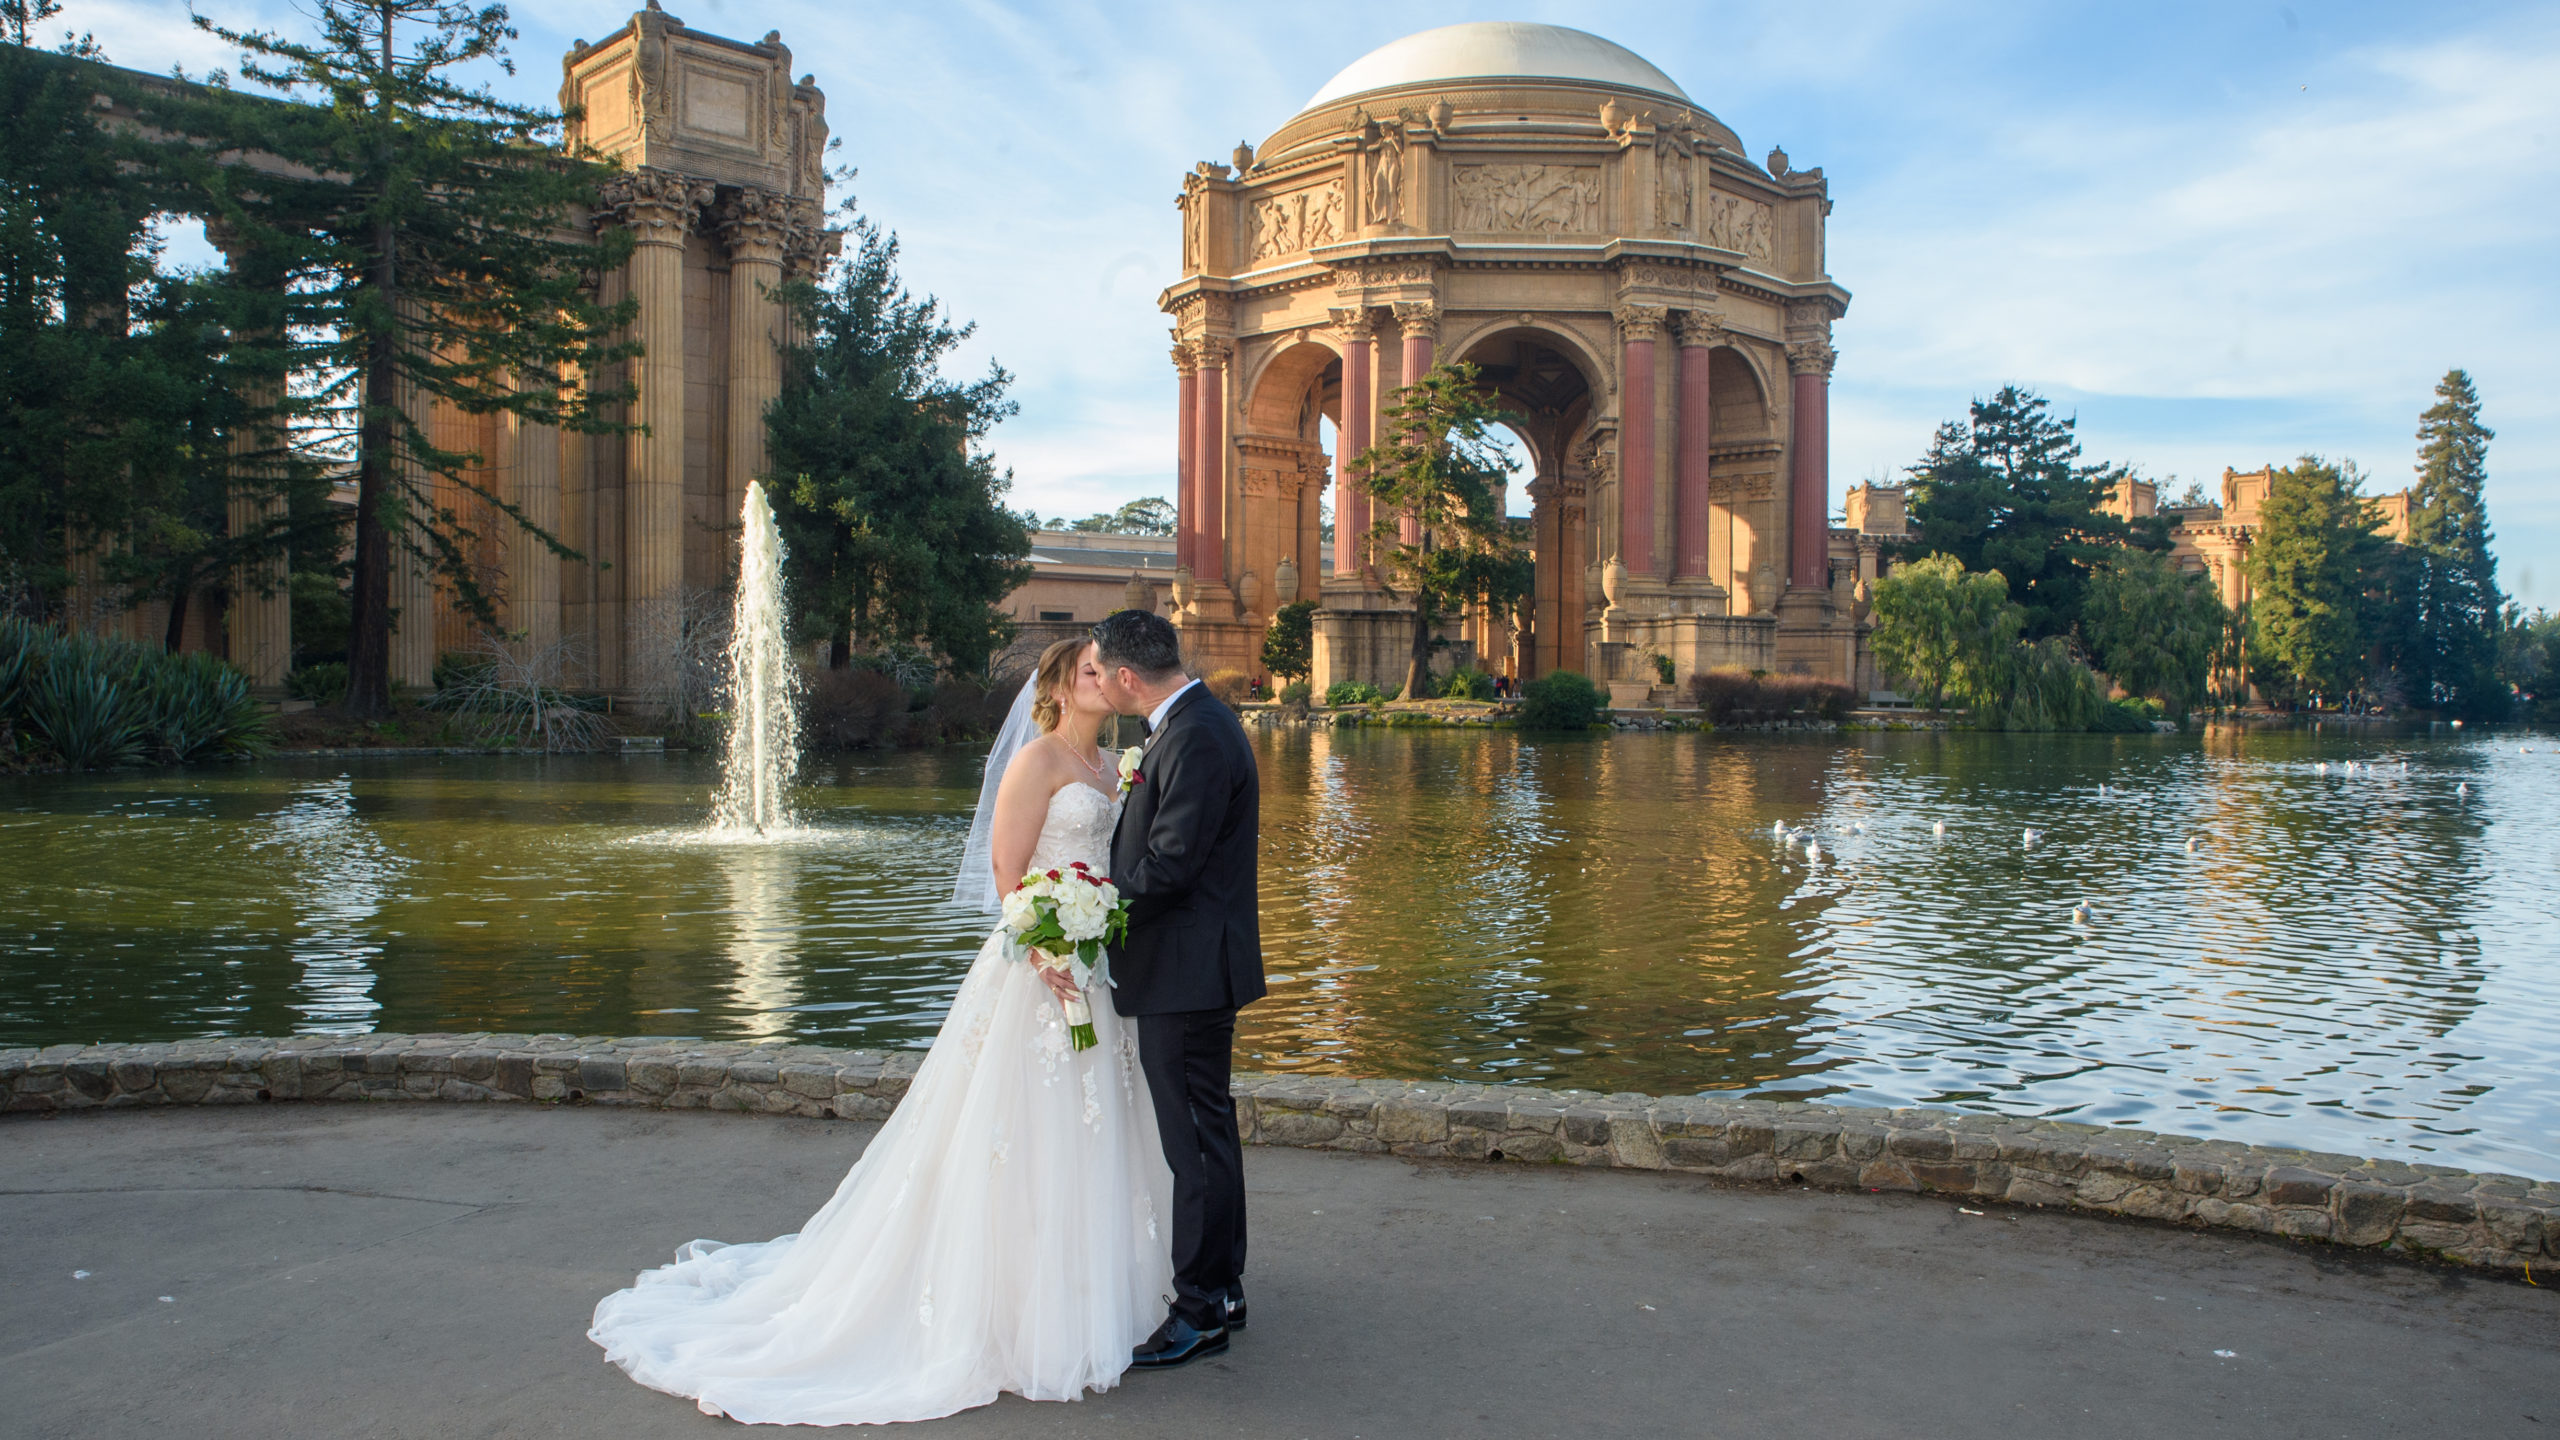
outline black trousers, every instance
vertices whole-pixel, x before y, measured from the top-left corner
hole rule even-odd
[[[1225,1297],[1241,1278],[1246,1250],[1246,1221],[1240,1138],[1229,1086],[1236,1011],[1222,1010],[1131,1016],[1162,1144],[1173,1179],[1172,1254],[1175,1292],[1171,1312],[1198,1328],[1223,1325]]]

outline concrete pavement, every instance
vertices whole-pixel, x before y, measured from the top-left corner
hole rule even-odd
[[[1909,1436],[2535,1436],[2560,1434],[2560,1298],[2549,1291],[2325,1246],[1999,1207],[1976,1216],[1943,1199],[1719,1186],[1688,1177],[1552,1166],[1425,1161],[1252,1148],[1254,1325],[1225,1357],[1070,1405],[1004,1402],[915,1430],[948,1437]],[[738,1431],[621,1377],[582,1336],[594,1300],[695,1236],[753,1240],[798,1227],[875,1132],[870,1124],[600,1108],[420,1104],[134,1109],[0,1122],[0,1434],[31,1436],[689,1436]]]

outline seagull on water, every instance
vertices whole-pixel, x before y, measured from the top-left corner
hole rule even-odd
[[[1947,827],[1943,819],[1933,823],[1933,836],[1943,838],[1947,832]]]
[[[2200,838],[2191,836],[2185,842],[2185,848],[2188,853],[2196,853],[2200,847]]]
[[[2023,847],[2032,847],[2041,837],[2041,832],[2033,827],[2023,829],[2022,842]]]
[[[1805,849],[1805,859],[1810,864],[1819,863],[1822,858],[1822,851],[1817,839],[1807,843]]]
[[[1783,838],[1788,834],[1788,827],[1783,820],[1772,821],[1771,835]]]
[[[2315,772],[2322,775],[2326,775],[2329,767],[2326,761],[2315,763]]]
[[[2467,796],[2469,792],[2469,788],[2467,782],[2458,783],[2457,790],[2459,796]]]
[[[2094,911],[2087,901],[2083,900],[2076,903],[2071,913],[2073,924],[2084,926],[2091,924],[2094,918]]]

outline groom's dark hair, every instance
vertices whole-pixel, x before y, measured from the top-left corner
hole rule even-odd
[[[1179,634],[1166,618],[1148,611],[1121,610],[1094,624],[1091,634],[1098,647],[1097,660],[1106,672],[1123,667],[1131,670],[1150,683],[1160,683],[1182,671]]]

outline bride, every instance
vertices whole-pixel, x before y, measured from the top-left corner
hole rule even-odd
[[[1072,1049],[1058,1002],[1075,987],[1016,958],[1001,926],[983,945],[909,1091],[831,1198],[798,1233],[751,1245],[697,1240],[598,1305],[588,1336],[639,1383],[696,1399],[702,1411],[751,1423],[855,1424],[930,1419],[993,1401],[1001,1392],[1062,1401],[1112,1387],[1164,1312],[1172,1262],[1158,1218],[1170,1213],[1170,1182],[1131,1035],[1105,995],[1090,1000],[1098,1045]],[[954,897],[988,909],[1028,871],[1080,861],[1103,873],[1119,805],[1115,770],[1094,745],[1107,705],[1090,641],[1050,645],[989,757],[979,810]]]

